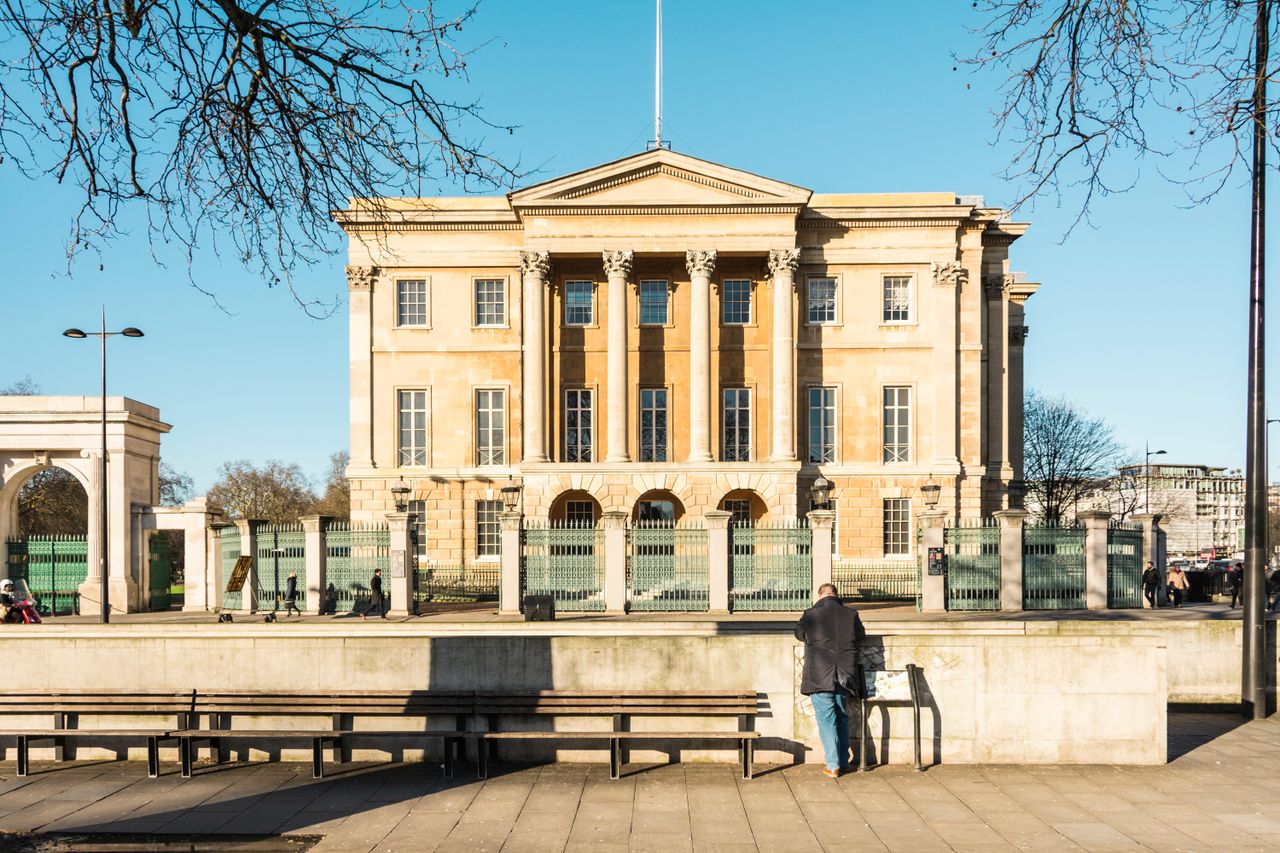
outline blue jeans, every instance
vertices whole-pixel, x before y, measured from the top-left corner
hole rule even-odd
[[[847,696],[842,692],[821,692],[810,695],[824,752],[825,765],[832,770],[847,769],[849,762],[849,720],[847,710]]]

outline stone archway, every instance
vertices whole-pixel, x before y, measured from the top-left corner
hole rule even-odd
[[[82,612],[96,612],[100,601],[100,567],[103,554],[98,532],[101,431],[100,398],[57,396],[0,396],[0,543],[0,558],[8,559],[6,540],[18,532],[18,492],[31,476],[51,466],[67,470],[82,484],[88,499],[88,579],[80,588]],[[158,502],[158,475],[160,438],[171,426],[161,421],[158,409],[124,397],[107,397],[107,442],[108,462],[106,482],[108,517],[107,567],[112,612],[128,612],[144,607],[145,588],[141,582],[143,550],[131,528],[135,506],[149,507]]]

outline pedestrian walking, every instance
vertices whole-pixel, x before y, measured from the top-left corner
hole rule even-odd
[[[301,612],[296,604],[297,596],[297,577],[296,572],[291,572],[287,578],[284,598],[286,609],[286,616],[295,614],[301,617]]]
[[[369,602],[361,613],[361,618],[366,619],[369,612],[375,607],[377,608],[379,617],[385,619],[384,596],[383,597],[381,569],[376,567],[370,583],[370,598]]]
[[[1142,575],[1141,580],[1144,595],[1149,607],[1154,608],[1158,606],[1156,597],[1160,584],[1160,575],[1152,562],[1148,561],[1145,570]]]
[[[805,643],[805,656],[802,679],[801,692],[811,699],[824,752],[824,774],[831,778],[838,778],[849,766],[849,724],[847,700],[856,679],[856,647],[865,635],[865,630],[856,610],[842,605],[833,584],[825,583],[819,587],[817,601],[801,617],[795,629],[795,637]]]
[[[1280,608],[1280,569],[1271,569],[1266,585],[1267,595],[1267,609],[1273,612]]]
[[[1231,588],[1231,601],[1230,606],[1233,610],[1239,602],[1243,602],[1244,574],[1243,563],[1236,563],[1228,574],[1228,581]]]
[[[1169,571],[1166,585],[1175,608],[1182,606],[1185,591],[1189,589],[1189,580],[1181,566],[1174,564]]]

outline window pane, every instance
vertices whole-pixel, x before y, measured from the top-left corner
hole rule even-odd
[[[585,389],[568,389],[565,393],[565,461],[570,462],[592,462],[592,391]]]
[[[502,508],[502,501],[476,501],[476,557],[496,557],[501,555],[501,531],[499,515]]]
[[[910,551],[910,499],[896,498],[883,500],[884,555],[908,555]]]
[[[808,324],[834,323],[836,319],[836,280],[832,278],[814,278],[808,280],[807,294],[808,306]]]
[[[427,305],[427,284],[425,280],[403,280],[397,282],[397,324],[404,326],[423,326],[428,324]]]
[[[667,462],[668,433],[667,416],[667,389],[640,389],[640,462]]]
[[[750,429],[751,421],[750,390],[745,388],[723,389],[722,400],[722,461],[749,461],[751,442]]]
[[[398,396],[399,420],[398,438],[399,452],[399,466],[422,466],[427,464],[427,416],[425,391],[399,391]]]
[[[739,325],[751,323],[751,282],[747,280],[724,280],[722,284],[721,293],[722,315],[722,323],[729,325]]]
[[[656,280],[645,280],[640,282],[640,317],[639,321],[641,325],[666,325],[668,321],[668,285],[666,281]]]
[[[907,276],[888,276],[883,279],[883,318],[885,322],[905,322],[910,320],[911,298],[911,278]]]
[[[908,462],[910,457],[910,423],[909,386],[884,387],[883,396],[883,462]]]
[[[505,325],[505,283],[501,280],[476,280],[475,285],[475,325],[482,326]]]
[[[828,387],[814,387],[809,389],[808,423],[809,435],[809,462],[835,462],[835,389]]]
[[[504,390],[478,390],[476,393],[477,465],[499,465],[505,463],[505,394]]]
[[[564,303],[565,325],[574,326],[584,326],[593,324],[593,281],[566,281],[564,285]]]
[[[576,525],[594,525],[595,521],[594,504],[590,501],[566,501],[565,519],[568,523]]]

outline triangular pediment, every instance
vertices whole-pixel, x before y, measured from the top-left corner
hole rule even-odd
[[[659,148],[513,192],[510,197],[513,208],[560,207],[740,206],[804,205],[812,194],[810,190],[663,149]]]

